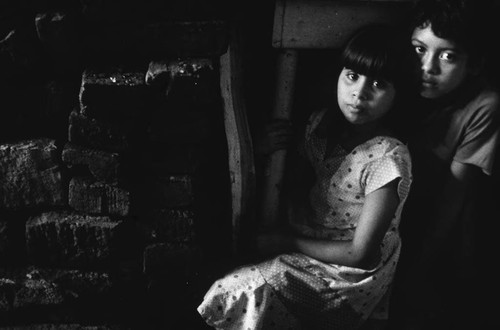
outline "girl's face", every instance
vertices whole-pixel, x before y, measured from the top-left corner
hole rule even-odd
[[[379,80],[372,77],[359,74],[347,68],[343,68],[338,78],[337,93],[338,104],[345,118],[351,123],[356,125],[360,125],[374,122],[387,113],[391,108],[394,102],[396,92],[393,84],[384,80]]]
[[[420,95],[425,98],[432,99],[440,98],[447,95],[457,89],[465,79],[468,73],[467,66],[468,57],[466,53],[453,42],[447,39],[441,39],[435,35],[430,24],[423,28],[415,28],[412,35],[412,44],[417,55],[420,60]]]

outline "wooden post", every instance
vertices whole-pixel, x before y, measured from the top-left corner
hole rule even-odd
[[[265,172],[265,177],[264,186],[260,208],[261,213],[260,218],[260,226],[262,230],[276,226],[278,218],[279,203],[285,165],[286,154],[286,150],[279,150],[270,155]],[[296,50],[288,49],[282,49],[278,55],[277,68],[275,100],[273,111],[271,115],[272,119],[290,120],[293,104],[296,71],[297,65],[298,55]]]
[[[238,43],[240,38],[236,31],[232,31],[231,41],[226,53],[220,57],[220,84],[224,107],[224,120],[228,151],[229,170],[232,199],[231,205],[232,209],[232,252],[234,256],[240,253],[241,229],[242,224],[250,223],[254,220],[255,180],[255,169],[251,136],[246,114],[246,109],[243,97],[243,84],[241,56]]]

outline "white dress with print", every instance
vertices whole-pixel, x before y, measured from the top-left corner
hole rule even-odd
[[[400,202],[394,217],[381,245],[381,261],[374,269],[366,270],[321,262],[300,253],[284,254],[259,264],[245,266],[235,270],[215,282],[206,294],[197,310],[207,323],[217,329],[355,329],[368,317],[387,318],[388,296],[400,252],[400,239],[398,229],[401,212],[411,184],[411,161],[407,147],[395,138],[382,136],[374,138],[358,146],[348,154],[340,146],[325,160],[326,141],[313,133],[323,117],[324,111],[311,116],[306,133],[306,144],[307,156],[315,168],[318,181],[310,193],[311,215],[296,214],[291,221],[295,229],[305,236],[338,240],[349,240],[353,237],[366,195],[376,190],[395,179],[399,179],[398,191]]]

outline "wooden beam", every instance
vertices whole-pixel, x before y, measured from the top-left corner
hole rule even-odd
[[[355,0],[334,1],[322,0],[276,0],[272,44],[276,48],[307,49],[328,49],[341,47],[355,30],[364,25],[371,23],[385,22],[390,23],[399,23],[411,6],[413,0],[381,0],[377,1]]]

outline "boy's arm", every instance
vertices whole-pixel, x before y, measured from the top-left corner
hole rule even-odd
[[[473,191],[474,183],[481,173],[481,169],[473,165],[461,163],[456,161],[452,161],[447,179],[441,197],[443,198],[439,202],[439,208],[435,215],[427,238],[424,242],[422,260],[430,266],[433,263],[428,261],[438,258],[440,254],[438,252],[444,248],[452,229],[457,223],[460,218],[460,215],[467,196],[473,196]]]

